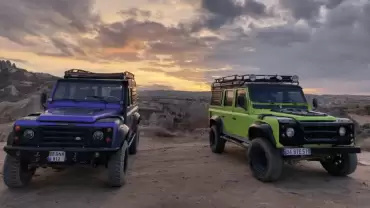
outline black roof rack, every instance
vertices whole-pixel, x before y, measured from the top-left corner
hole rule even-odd
[[[217,89],[231,88],[235,87],[239,87],[243,86],[248,83],[271,83],[290,84],[294,84],[299,85],[299,77],[296,75],[261,75],[248,74],[244,75],[232,75],[219,78],[215,79],[215,80],[212,84],[212,90]]]
[[[134,74],[131,73],[127,71],[119,73],[96,73],[84,70],[78,69],[72,69],[65,71],[64,78],[67,79],[92,79],[102,79],[119,80],[123,80],[134,79]]]

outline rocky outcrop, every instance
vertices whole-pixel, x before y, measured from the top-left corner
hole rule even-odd
[[[17,67],[15,63],[11,63],[10,61],[6,60],[0,60],[0,103],[5,101],[12,102],[16,102],[28,98],[34,94],[39,93],[41,89],[50,88],[57,77],[53,76],[49,74],[41,73],[36,73],[30,72],[24,69]]]

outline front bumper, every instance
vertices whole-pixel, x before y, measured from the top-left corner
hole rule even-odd
[[[361,148],[359,147],[355,147],[356,146],[352,147],[338,147],[320,148],[311,148],[312,155],[313,154],[336,154],[353,153],[361,153]]]
[[[65,165],[78,163],[83,164],[88,164],[93,161],[98,162],[104,162],[112,154],[116,152],[120,149],[119,147],[113,148],[76,148],[70,147],[66,148],[56,147],[34,147],[14,146],[10,146],[8,145],[3,148],[6,153],[16,158],[28,161],[30,163],[41,164],[39,165],[46,164],[52,164],[56,162],[51,162],[48,159],[50,151],[61,151],[65,152],[65,160],[61,162],[57,162],[59,164],[65,164]]]
[[[361,149],[360,147],[352,146],[335,146],[333,147],[285,147],[280,149],[283,156],[325,156],[339,154],[356,154],[361,153]]]

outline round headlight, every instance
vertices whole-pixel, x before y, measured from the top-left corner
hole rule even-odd
[[[346,134],[346,128],[344,127],[340,127],[339,130],[339,135],[341,136],[345,136]]]
[[[295,133],[294,129],[292,128],[288,128],[287,127],[286,132],[287,137],[293,137]]]
[[[96,131],[95,133],[94,131],[93,138],[95,140],[102,140],[104,137],[104,133],[101,131]]]
[[[35,132],[33,130],[29,129],[28,129],[24,131],[23,134],[23,138],[27,139],[31,139],[34,138]]]

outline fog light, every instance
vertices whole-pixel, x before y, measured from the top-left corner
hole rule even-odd
[[[287,128],[286,131],[287,138],[288,137],[290,138],[294,136],[295,132],[293,128]]]
[[[23,134],[23,138],[28,139],[33,139],[35,134],[35,132],[33,130],[29,129],[28,129],[24,131]]]
[[[93,138],[95,140],[102,140],[104,137],[104,133],[101,131],[96,131],[95,133],[94,131]]]
[[[346,132],[346,128],[344,127],[340,127],[339,130],[339,135],[341,136],[345,136]]]

